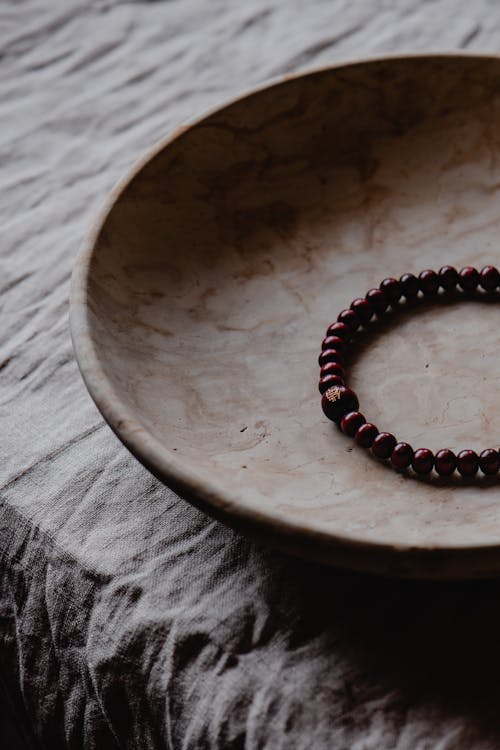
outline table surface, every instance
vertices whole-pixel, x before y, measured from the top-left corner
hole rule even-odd
[[[392,582],[338,572],[284,557],[248,540],[202,514],[160,484],[134,460],[106,426],[86,392],[74,361],[68,327],[68,298],[71,269],[80,242],[109,189],[150,145],[190,118],[272,77],[342,60],[395,52],[467,49],[495,54],[500,45],[500,5],[486,0],[412,0],[367,2],[282,0],[153,2],[8,0],[0,8],[1,293],[0,368],[0,657],[2,665],[0,732],[6,737],[16,725],[26,747],[216,748],[341,750],[499,748],[500,586],[497,582],[447,585]]]

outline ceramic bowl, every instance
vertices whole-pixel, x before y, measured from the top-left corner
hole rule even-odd
[[[137,458],[165,483],[220,520],[292,554],[344,567],[398,576],[445,578],[496,576],[500,571],[500,488],[496,480],[420,480],[396,471],[358,447],[325,418],[320,407],[317,358],[326,327],[353,300],[388,276],[451,264],[457,267],[498,263],[500,234],[500,61],[495,58],[451,55],[381,59],[341,65],[273,82],[179,129],[151,152],[113,192],[77,258],[72,285],[71,324],[76,355],[88,389],[109,425]],[[498,447],[500,303],[454,301],[447,304],[425,305],[389,319],[362,342],[352,357],[349,379],[367,419],[416,447],[452,449]]]

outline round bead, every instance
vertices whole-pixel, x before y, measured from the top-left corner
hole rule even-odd
[[[450,476],[455,470],[457,461],[454,452],[449,449],[440,449],[435,456],[435,468],[437,473],[441,476]]]
[[[478,470],[479,464],[479,458],[476,452],[472,450],[467,449],[459,452],[457,456],[457,469],[462,476],[474,476]]]
[[[432,295],[438,292],[439,284],[439,280],[437,275],[434,270],[426,269],[420,273],[418,277],[421,291],[426,295]]]
[[[381,432],[376,437],[372,445],[372,453],[379,458],[385,459],[390,457],[396,444],[396,438],[391,433],[385,432]]]
[[[497,268],[491,265],[487,265],[482,268],[479,274],[479,282],[482,288],[487,292],[494,292],[500,284],[500,274]]]
[[[357,411],[353,411],[348,413],[342,417],[341,424],[340,424],[342,432],[350,437],[354,437],[354,436],[361,425],[363,425],[366,421],[365,417],[361,413]]]
[[[412,466],[414,470],[417,474],[424,475],[430,473],[433,467],[434,461],[433,453],[428,449],[422,448],[416,450],[413,457]]]
[[[420,286],[418,279],[414,275],[410,273],[404,273],[400,278],[400,284],[403,296],[408,299],[412,299],[416,297],[418,293]]]
[[[463,291],[467,293],[471,293],[476,290],[479,282],[479,275],[478,270],[472,267],[468,266],[463,268],[459,272],[459,284]]]
[[[318,386],[320,393],[323,394],[331,387],[337,385],[345,385],[344,379],[338,375],[333,374],[329,374],[324,376],[320,378]]]
[[[343,353],[337,349],[331,348],[333,349],[326,349],[321,352],[318,359],[319,366],[323,366],[327,363],[331,362],[335,362],[344,363],[344,358]]]
[[[357,410],[359,406],[359,402],[355,392],[345,386],[335,385],[326,391],[322,397],[322,408],[325,415],[331,420],[338,423],[346,413]]]
[[[344,369],[342,363],[339,361],[330,361],[323,365],[320,370],[320,378],[330,374],[337,374],[343,377]],[[341,368],[341,371],[338,369]]]
[[[354,311],[350,309],[343,309],[339,314],[337,318],[338,322],[344,323],[349,326],[351,330],[356,331],[362,323]]]
[[[482,472],[486,475],[492,475],[497,474],[500,466],[500,458],[497,450],[491,449],[485,449],[480,453],[479,458],[479,465]]]
[[[445,265],[439,269],[438,274],[438,278],[439,284],[444,290],[449,292],[455,289],[457,285],[459,280],[459,276],[457,270],[453,267],[449,265]]]
[[[339,351],[344,351],[346,344],[345,340],[338,336],[330,335],[324,338],[322,342],[322,350],[335,349]]]
[[[377,428],[374,424],[370,423],[365,423],[360,426],[355,435],[355,440],[357,444],[365,448],[370,448],[379,432]]]
[[[387,310],[388,305],[388,301],[386,295],[379,288],[375,288],[369,290],[366,295],[367,300],[376,314],[380,316]]]
[[[328,327],[327,333],[327,337],[336,336],[342,339],[347,342],[352,338],[354,332],[349,326],[344,323],[340,322],[335,322]]]
[[[345,377],[345,370],[342,364],[338,362],[329,362],[321,367],[320,374],[320,378],[330,374],[337,375],[344,379]]]
[[[369,302],[364,298],[356,298],[351,304],[351,309],[356,313],[358,317],[361,321],[363,325],[367,325],[374,315],[373,310]]]
[[[393,465],[397,468],[402,469],[407,467],[411,464],[413,457],[413,449],[408,443],[404,442],[400,442],[395,445],[391,454],[391,461]]]
[[[383,280],[380,285],[380,290],[384,293],[390,304],[394,306],[401,299],[402,293],[400,282],[394,278],[390,277]]]

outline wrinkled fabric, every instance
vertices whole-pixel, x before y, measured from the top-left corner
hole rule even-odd
[[[486,0],[312,1],[289,0],[122,2],[118,0],[4,0],[0,5],[0,271],[0,746],[35,748],[166,748],[178,750],[389,750],[497,750],[500,745],[500,584],[422,584],[386,581],[336,572],[276,554],[209,519],[155,480],[118,442],[93,406],[76,369],[67,326],[70,271],[80,242],[107,192],[147,148],[186,120],[269,78],[344,59],[403,50],[467,49],[494,52],[500,47],[500,5]]]

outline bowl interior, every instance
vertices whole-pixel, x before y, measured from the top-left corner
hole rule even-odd
[[[208,116],[163,146],[119,193],[82,263],[80,306],[85,309],[89,350],[78,357],[92,393],[115,430],[161,478],[179,485],[221,514],[258,519],[284,535],[293,530],[289,547],[300,553],[300,532],[318,540],[318,555],[328,537],[396,549],[473,548],[500,544],[500,492],[496,483],[421,481],[394,472],[357,447],[322,416],[317,388],[319,347],[326,328],[341,309],[386,277],[449,264],[479,266],[497,261],[500,218],[500,63],[493,58],[450,57],[381,60],[316,72],[263,89]],[[497,448],[500,304],[471,301],[424,305],[377,326],[353,354],[349,377],[366,418],[416,447]]]

